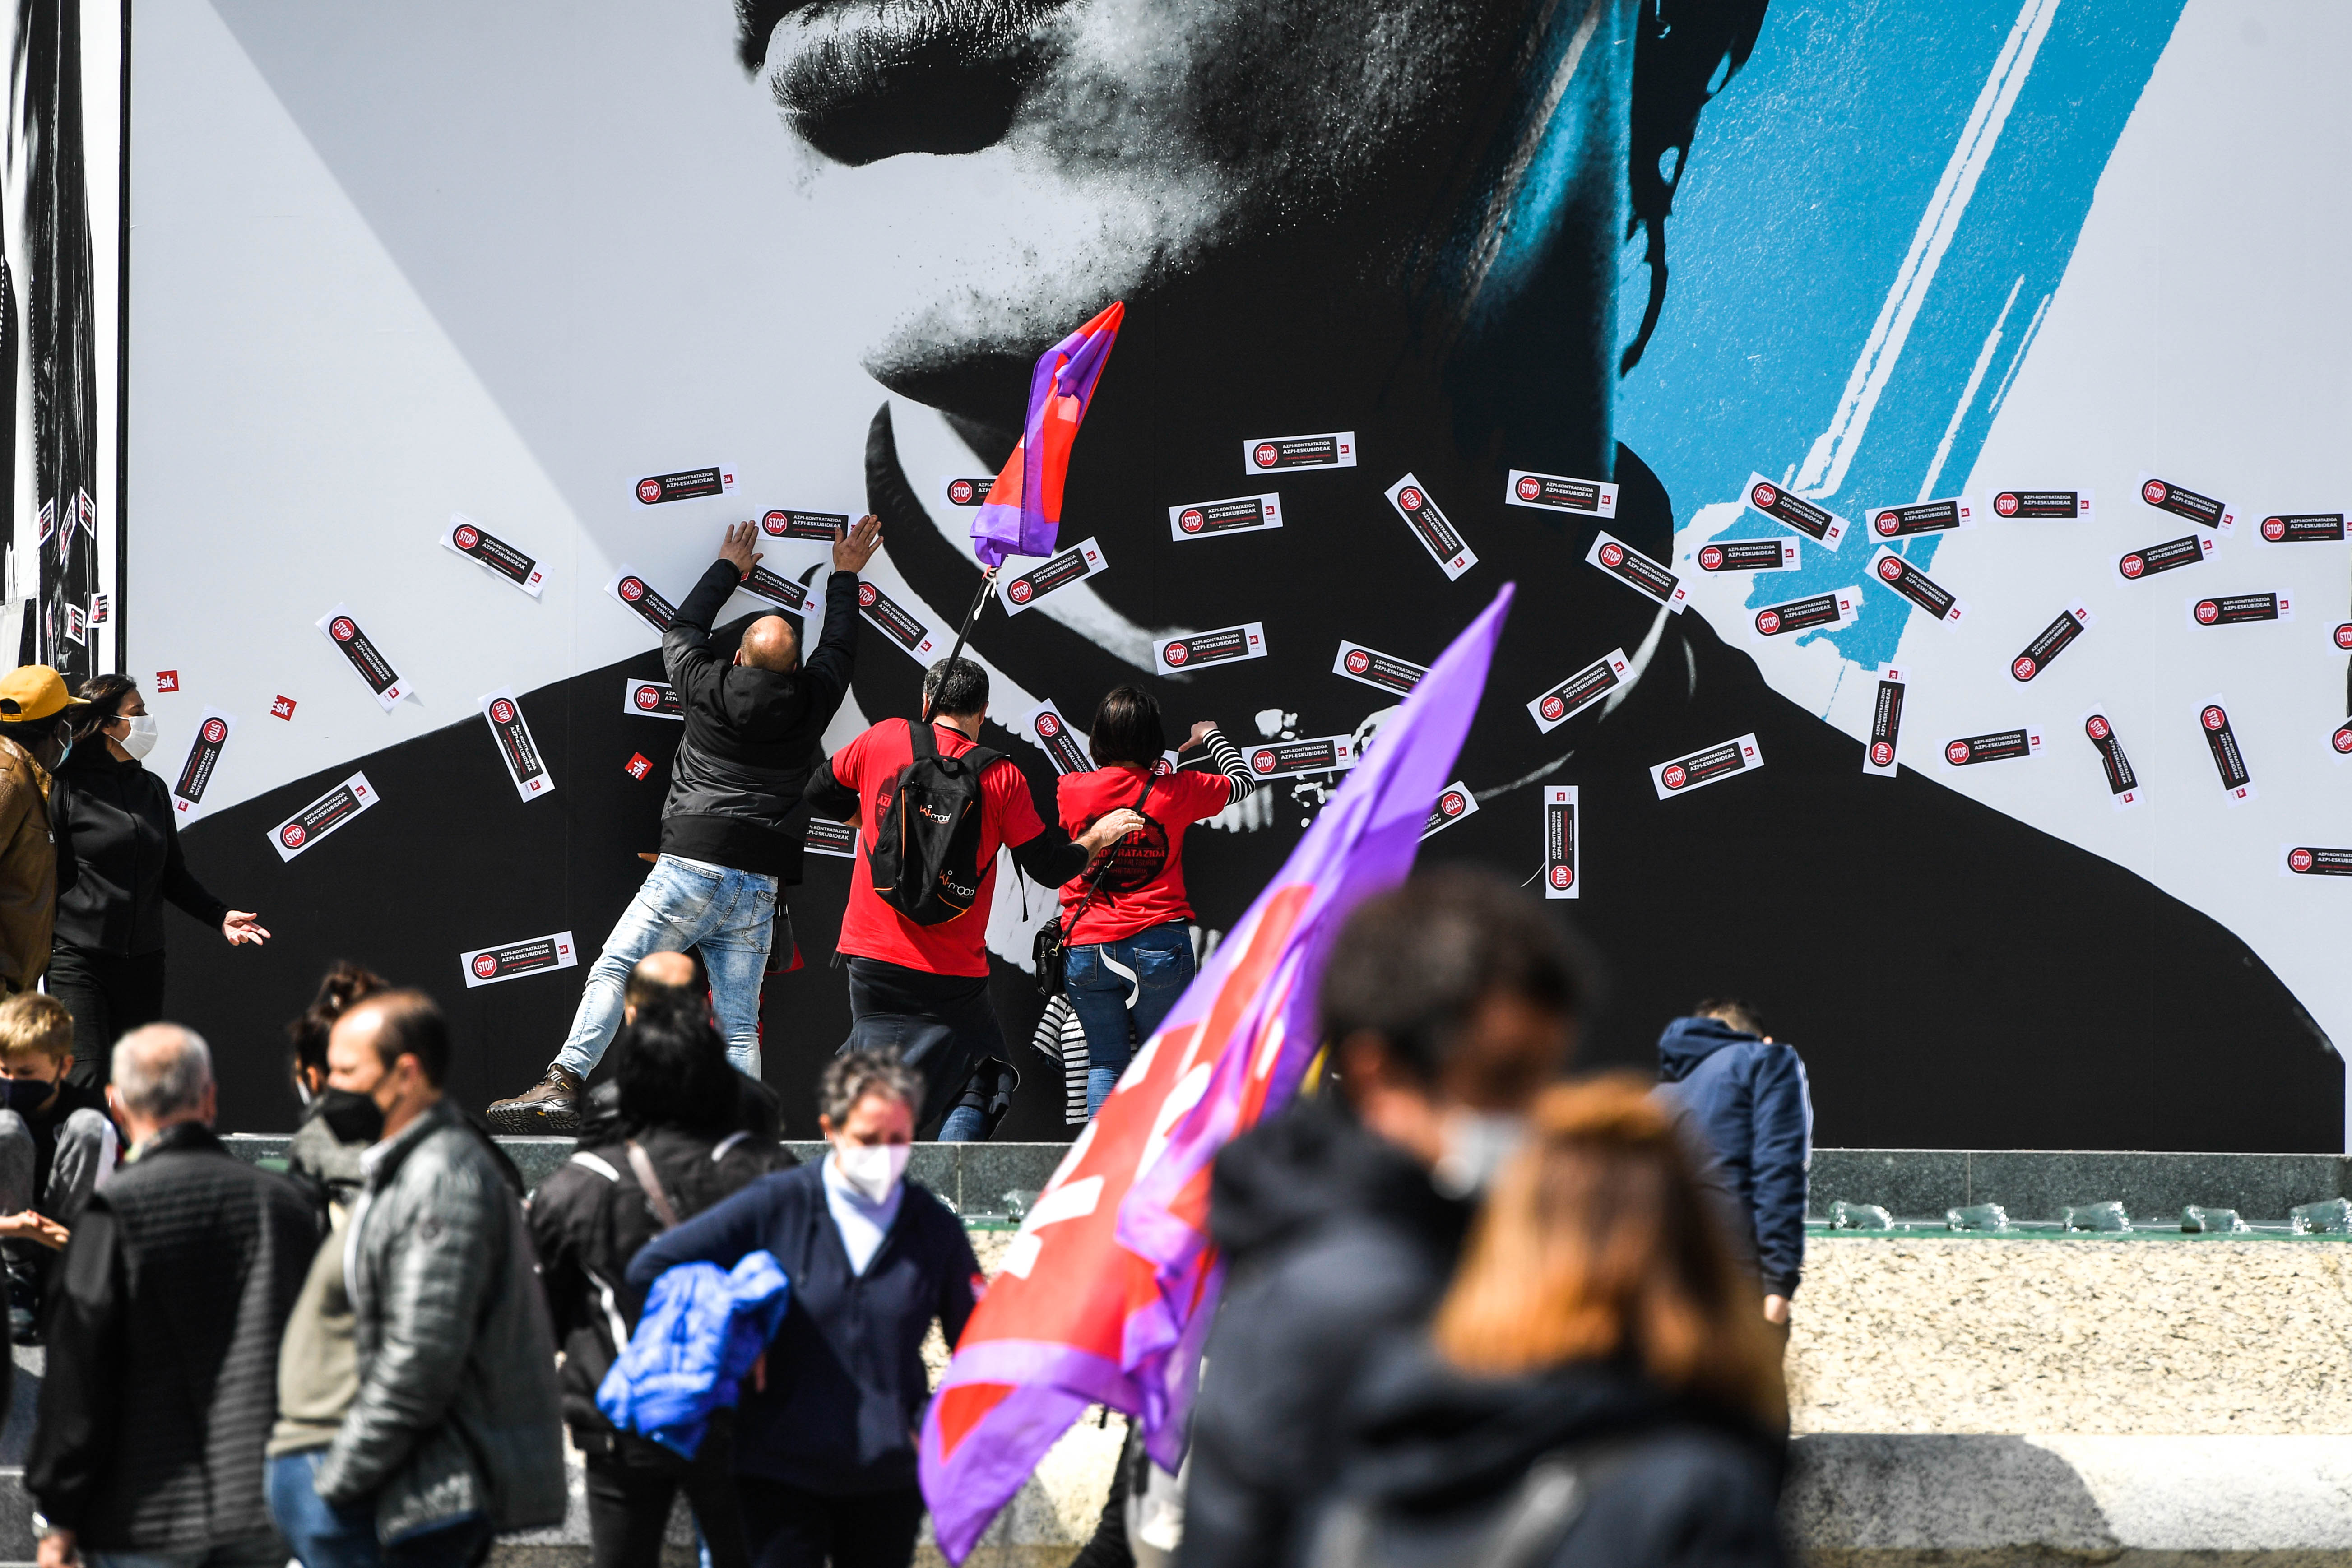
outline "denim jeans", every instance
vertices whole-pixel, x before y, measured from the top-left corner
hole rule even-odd
[[[389,1545],[379,1544],[372,1502],[340,1509],[326,1502],[315,1490],[316,1471],[329,1449],[320,1447],[279,1456],[268,1461],[267,1489],[268,1508],[293,1554],[307,1568],[468,1568],[493,1534],[488,1516],[472,1513],[435,1529],[413,1533]]]
[[[1111,942],[1073,945],[1066,950],[1066,989],[1088,1044],[1087,1111],[1090,1119],[1111,1094],[1139,1044],[1150,1037],[1195,976],[1196,966],[1188,923],[1170,922]]]
[[[919,1138],[937,1121],[936,1142],[984,1142],[990,1130],[989,1119],[980,1110],[959,1104],[976,1070],[988,1061],[1007,1056],[985,977],[940,975],[858,955],[845,956],[854,1029],[844,1048],[880,1048],[897,1051],[924,1079],[925,1094],[916,1117]]]
[[[699,949],[709,976],[716,1013],[734,1067],[756,1080],[761,1075],[759,1028],[760,991],[780,890],[777,878],[661,854],[591,966],[569,1036],[555,1061],[585,1079],[600,1060],[622,1021],[624,987],[631,967],[652,952]]]

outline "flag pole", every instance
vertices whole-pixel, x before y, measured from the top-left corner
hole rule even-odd
[[[983,574],[978,592],[962,623],[946,660],[953,660],[959,656],[988,598],[999,568],[992,565]],[[931,722],[932,715],[929,701],[926,700],[921,722]]]

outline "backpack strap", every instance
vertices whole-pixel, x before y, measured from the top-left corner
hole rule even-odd
[[[909,731],[910,761],[927,757],[938,759],[944,755],[938,747],[934,725],[927,722],[907,720]],[[971,767],[976,786],[981,778],[995,763],[1006,760],[1006,754],[976,743],[952,759]]]
[[[627,1158],[631,1167],[646,1194],[647,1202],[666,1228],[674,1227],[680,1223],[681,1217],[664,1189],[647,1154],[634,1138],[626,1142]]]

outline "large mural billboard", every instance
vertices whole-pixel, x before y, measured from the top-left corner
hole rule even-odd
[[[1217,718],[1274,784],[1192,838],[1187,870],[1208,941],[1247,904],[1425,664],[1507,581],[1519,600],[1425,858],[1478,862],[1559,900],[1606,963],[1584,1059],[1643,1062],[1660,1025],[1703,994],[1749,996],[1807,1054],[1827,1144],[2339,1149],[2352,993],[2335,952],[2352,884],[2346,358],[2352,321],[2335,276],[2352,214],[2334,171],[2352,122],[2316,73],[2352,29],[2331,7],[2036,0],[1916,12],[1849,3],[1071,0],[1056,5],[771,4],[294,11],[236,0],[151,0],[133,57],[131,669],[175,671],[166,726],[239,715],[188,841],[204,874],[291,936],[261,953],[175,957],[173,1008],[257,1041],[229,1088],[247,1125],[290,1118],[268,1032],[329,957],[352,956],[437,990],[460,1010],[467,1098],[520,1089],[560,1042],[580,970],[529,963],[480,984],[473,961],[556,931],[594,947],[641,873],[676,724],[660,715],[652,605],[682,594],[732,521],[763,521],[767,565],[795,580],[822,570],[824,518],[872,510],[886,522],[853,698],[832,738],[902,712],[980,584],[968,526],[1016,434],[1035,353],[1115,300],[1127,318],[1072,466],[1062,538],[1093,555],[1000,598],[973,630],[1004,747],[1047,799],[1060,756],[1032,719],[1081,730],[1103,689],[1144,679],[1179,723]],[[850,864],[819,854],[791,899],[805,968],[769,983],[767,1069],[803,1130],[814,1067],[847,1027],[830,944]],[[1010,1034],[1024,1020],[1028,935],[1051,901],[1006,869],[991,928]],[[297,858],[272,835],[360,773],[373,795]],[[1059,1074],[1034,1055],[1006,1137],[1060,1133]],[[477,703],[520,704],[548,786],[526,791]],[[362,626],[384,679],[320,626]]]

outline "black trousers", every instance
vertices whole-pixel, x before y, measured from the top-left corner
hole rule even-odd
[[[819,1493],[760,1477],[740,1476],[737,1482],[756,1568],[908,1568],[925,1510],[919,1489],[845,1495]]]
[[[146,953],[124,955],[79,948],[59,942],[52,950],[45,987],[73,1016],[75,1063],[68,1077],[75,1083],[97,1088],[109,1081],[111,1045],[129,1031],[162,1018],[166,958],[162,949]]]
[[[917,1115],[917,1137],[929,1138],[971,1089],[982,1064],[1008,1058],[1003,1033],[990,999],[988,978],[935,974],[863,956],[845,955],[854,1028],[844,1048],[892,1048],[924,1078],[925,1094]]]
[[[711,1568],[749,1568],[751,1556],[731,1470],[731,1448],[727,1424],[715,1421],[692,1461],[634,1435],[623,1434],[600,1451],[593,1448],[584,1458],[593,1568],[657,1568],[675,1493],[684,1490],[710,1555]]]

